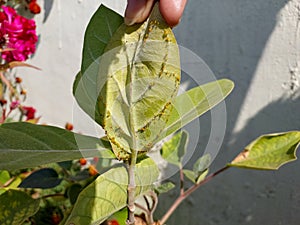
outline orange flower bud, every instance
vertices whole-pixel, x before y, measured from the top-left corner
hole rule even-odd
[[[98,174],[98,172],[95,166],[94,165],[90,165],[89,168],[89,173],[92,177],[93,176]]]
[[[15,80],[16,83],[21,83],[22,82],[22,78],[18,77],[16,77]]]
[[[87,161],[85,158],[80,158],[79,161],[80,165],[82,166],[86,165]]]
[[[73,125],[70,123],[66,123],[65,125],[65,129],[69,130],[69,131],[73,130]]]

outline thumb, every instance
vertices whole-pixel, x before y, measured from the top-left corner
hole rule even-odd
[[[160,0],[159,6],[160,10],[161,13],[165,20],[171,27],[176,25],[179,23],[183,13],[187,0]]]

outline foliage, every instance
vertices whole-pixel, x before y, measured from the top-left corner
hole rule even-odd
[[[125,207],[126,207],[127,197],[127,193],[128,175],[125,167],[118,167],[112,169],[101,175],[92,183],[81,192],[69,218],[65,224],[98,224],[104,221],[109,216]],[[153,183],[157,180],[159,174],[157,166],[152,159],[148,158],[137,164],[135,176],[139,182],[137,184],[138,188],[136,191],[135,195],[138,196],[145,193],[152,188]]]
[[[300,131],[264,135],[252,142],[232,161],[216,172],[208,174],[211,161],[211,155],[204,155],[197,160],[191,169],[185,168],[182,162],[185,156],[189,138],[187,131],[174,132],[182,129],[187,124],[211,109],[226,98],[233,89],[234,83],[227,79],[218,80],[194,88],[178,96],[177,92],[180,79],[179,55],[175,37],[160,15],[157,4],[148,19],[143,23],[128,27],[123,24],[123,18],[102,4],[92,18],[86,30],[83,49],[81,69],[74,81],[73,94],[80,107],[95,121],[106,130],[106,138],[92,137],[72,132],[72,125],[67,123],[67,130],[50,126],[30,124],[28,121],[35,118],[34,113],[30,107],[25,108],[16,96],[12,98],[8,108],[2,107],[3,113],[0,130],[0,224],[98,224],[104,222],[124,224],[124,215],[128,214],[127,224],[134,224],[135,219],[144,220],[145,224],[165,224],[180,203],[200,187],[222,172],[233,167],[254,169],[275,170],[285,163],[296,159],[296,151],[300,142]],[[155,144],[172,134],[169,140],[164,142],[160,152],[164,160],[178,167],[180,175],[180,194],[163,217],[155,223],[153,215],[157,205],[159,195],[175,187],[173,183],[156,184],[159,174],[158,166],[147,154]],[[8,115],[15,109],[21,109],[21,115],[27,122],[8,123]],[[2,86],[13,87],[2,74]],[[28,64],[7,64],[4,71],[15,66]]]
[[[76,134],[70,131],[56,127],[41,125],[37,125],[21,122],[15,123],[6,123],[0,126],[0,139],[1,143],[0,148],[0,153],[1,159],[5,159],[0,162],[0,169],[22,169],[47,164],[53,162],[59,162],[68,160],[79,159],[83,156],[88,157],[115,158],[111,151],[109,145],[105,140],[100,140],[97,138]],[[16,158],[16,153],[19,158]]]
[[[249,168],[256,169],[260,169],[273,170],[277,169],[284,164],[297,159],[296,155],[296,151],[299,146],[300,142],[300,131],[292,131],[290,132],[271,134],[265,135],[260,137],[248,145],[229,165],[232,166]]]

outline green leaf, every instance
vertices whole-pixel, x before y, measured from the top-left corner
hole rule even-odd
[[[173,104],[173,109],[169,118],[166,128],[162,134],[166,134],[160,138],[161,139],[173,133],[211,109],[227,97],[233,89],[234,84],[231,80],[225,79],[214,81],[194,88],[176,97],[172,104]]]
[[[193,166],[193,170],[190,170],[184,169],[183,172],[186,177],[194,183],[197,184],[204,180],[208,173],[208,168],[211,163],[211,156],[208,154],[206,154],[202,156],[195,162]]]
[[[73,161],[71,160],[67,160],[69,161],[58,162],[57,164],[62,168],[66,170],[70,170],[73,164]]]
[[[3,225],[19,225],[23,223],[27,218],[33,215],[38,211],[39,207],[39,200],[35,200],[33,199],[25,193],[21,191],[11,190],[7,190],[4,194],[0,195],[0,224]]]
[[[171,190],[175,187],[175,186],[176,185],[171,182],[166,182],[168,183],[164,183],[155,188],[155,192],[158,194],[162,194],[167,192]]]
[[[101,125],[106,131],[107,136],[118,159],[125,160],[129,158],[132,151],[137,151],[140,153],[144,153],[150,150],[157,141],[167,122],[172,107],[171,102],[176,96],[180,80],[180,64],[178,47],[173,33],[171,29],[165,22],[159,10],[157,3],[149,17],[144,23],[131,26],[121,25],[112,37],[103,54],[100,61],[97,85],[100,91],[99,102],[101,121]]]
[[[50,168],[42,168],[42,169],[35,171],[25,178],[19,186],[21,188],[40,188],[42,189],[53,188],[57,186],[61,183],[62,179],[58,177],[58,174],[54,169]]]
[[[123,22],[123,17],[114,11],[101,4],[90,20],[85,32],[83,48],[82,57],[81,71],[84,73],[90,65],[94,63],[96,59],[97,59],[103,54],[104,50],[111,38],[114,33]]]
[[[207,169],[203,171],[200,173],[195,173],[194,171],[185,169],[184,168],[183,172],[186,177],[191,181],[196,184],[200,184],[199,183],[204,180],[207,175],[209,170]]]
[[[91,19],[87,27],[85,34],[83,47],[82,58],[81,71],[77,75],[74,82],[73,87],[73,93],[76,100],[79,105],[91,118],[99,123],[99,109],[97,105],[97,100],[99,93],[97,89],[96,81],[98,73],[99,67],[99,57],[103,54],[104,50],[112,35],[123,22],[123,17],[118,14],[112,10],[108,8],[101,4],[98,10],[94,14]]]
[[[113,223],[113,221],[117,221],[118,223],[118,225],[127,225],[126,222],[128,214],[128,212],[127,208],[126,208],[122,209],[123,210],[117,212],[108,219],[108,221],[110,221],[112,225],[115,224],[117,223]]]
[[[187,147],[188,143],[188,133],[185,131],[183,131],[176,134],[168,141],[164,143],[161,150],[161,154],[164,159],[170,163],[179,166],[181,166],[182,160],[186,152]]]
[[[7,191],[7,190],[14,189],[18,189],[18,187],[22,181],[23,180],[19,177],[16,177],[10,181],[5,187],[0,187],[0,195]]]
[[[198,173],[198,177],[196,179],[196,184],[198,184],[205,179],[209,171],[209,169],[207,169],[203,171],[199,174]]]
[[[27,123],[19,122],[17,123],[5,123],[0,126],[0,169],[10,170],[33,167],[49,163],[69,160],[78,159],[82,157],[116,158],[110,149],[105,148],[106,144],[97,138],[73,133],[64,129],[50,126],[38,125]]]
[[[0,170],[0,187],[4,185],[10,178],[10,175],[8,171],[4,170]]]
[[[1,170],[0,173],[0,195],[4,193],[5,191],[9,189],[9,187],[13,182],[15,180],[11,180],[11,178],[9,172],[5,170]]]
[[[183,169],[183,172],[186,177],[191,181],[194,183],[196,182],[196,177],[194,171],[186,169]]]
[[[80,193],[82,189],[82,186],[80,184],[76,183],[74,184],[73,184],[69,187],[67,191],[67,195],[72,205],[75,204],[76,200],[77,200],[78,196]]]
[[[110,216],[125,207],[127,202],[127,191],[128,177],[127,170],[123,167],[117,167],[119,168],[114,168],[101,175],[92,183],[81,192],[75,204],[72,212],[65,224],[75,224],[98,225]],[[157,180],[159,173],[158,169],[155,163],[152,159],[149,158],[136,165],[136,172],[135,177],[137,184],[136,196],[139,196],[152,188],[152,184]]]
[[[193,170],[197,177],[201,174],[208,168],[211,163],[211,158],[210,154],[205,154],[196,161],[193,166]]]
[[[296,155],[296,151],[299,146],[300,142],[300,131],[292,131],[290,132],[271,134],[265,135],[260,137],[248,145],[228,166],[232,166],[252,169],[275,170],[284,164],[293,161],[297,159]]]

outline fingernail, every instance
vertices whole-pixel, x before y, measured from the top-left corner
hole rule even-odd
[[[128,26],[130,26],[134,24],[135,22],[135,20],[133,19],[128,18],[124,17],[124,23]]]

